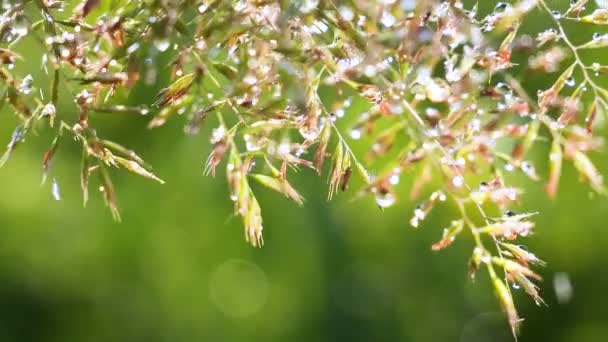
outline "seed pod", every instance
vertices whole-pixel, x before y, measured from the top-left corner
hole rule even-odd
[[[167,104],[171,104],[175,102],[184,96],[188,91],[192,85],[195,79],[195,73],[190,73],[181,77],[175,81],[170,85],[159,92],[157,96],[157,101],[153,104],[156,106],[163,106]]]
[[[603,183],[603,178],[587,155],[580,151],[574,153],[573,159],[574,165],[583,179],[587,180],[592,188],[597,192],[601,194],[606,194],[606,189]]]
[[[600,8],[596,9],[595,10],[595,11],[588,15],[584,16],[580,18],[579,19],[580,22],[593,24],[598,25],[608,25],[608,9]]]
[[[518,314],[514,304],[513,299],[510,292],[508,288],[502,280],[494,276],[492,280],[494,287],[496,295],[498,298],[504,311],[505,311],[513,336],[518,336],[519,328],[521,321]]]
[[[290,183],[283,179],[283,180],[271,177],[266,175],[260,174],[251,174],[251,176],[261,184],[271,189],[281,193],[287,197],[291,199],[302,206],[304,198],[294,189]]]

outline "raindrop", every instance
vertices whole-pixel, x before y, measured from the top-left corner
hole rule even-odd
[[[52,184],[52,194],[54,199],[58,201],[61,199],[59,188],[59,186],[56,180],[57,179],[53,179]]]
[[[375,66],[371,65],[366,65],[364,69],[364,72],[365,76],[369,77],[373,77],[375,76],[377,72],[377,68]]]
[[[396,20],[394,16],[387,12],[383,12],[382,16],[380,21],[382,25],[388,28],[392,27],[395,24]]]
[[[349,7],[343,6],[338,9],[338,10],[343,19],[347,21],[351,21],[354,17],[354,13],[352,9]]]
[[[553,18],[558,20],[561,19],[562,15],[560,12],[555,10],[555,11],[552,12],[552,14]]]
[[[155,39],[154,39],[153,43],[156,48],[157,49],[162,52],[166,51],[170,46],[170,40],[165,37],[159,37]]]
[[[14,20],[12,30],[13,33],[19,36],[26,36],[29,30],[29,26],[27,20],[23,17],[18,17],[18,18]]]
[[[290,144],[288,143],[281,143],[278,148],[278,153],[282,155],[285,155],[290,153],[291,149]]]
[[[243,137],[244,141],[245,139],[246,147],[247,151],[252,152],[259,151],[262,147],[258,140],[249,134],[245,134]]]
[[[131,54],[138,50],[138,49],[140,45],[139,43],[134,43],[127,48],[127,53],[130,54]]]
[[[456,177],[452,178],[452,185],[456,187],[460,187],[464,185],[464,178],[461,176],[454,176]]]
[[[565,84],[570,87],[574,86],[576,83],[574,77],[568,77],[570,78],[566,79]]]
[[[24,94],[30,94],[30,93],[32,89],[33,82],[33,78],[32,76],[28,74],[22,81],[19,86],[19,91]]]
[[[393,171],[392,175],[390,176],[389,181],[392,185],[397,185],[400,181],[400,177],[401,169],[399,168],[395,168]]]
[[[55,107],[52,103],[47,103],[43,108],[41,112],[41,116],[44,117],[50,116],[54,116],[56,112],[56,108]]]
[[[303,127],[299,129],[299,131],[303,138],[304,138],[311,141],[317,138],[319,134],[319,129],[316,127],[309,127],[303,126]]]
[[[381,208],[386,208],[391,206],[396,202],[396,198],[395,197],[392,193],[388,192],[383,194],[378,193],[376,196],[376,201],[377,205]]]
[[[536,171],[533,165],[528,161],[523,161],[521,164],[521,170],[528,176],[534,179],[535,178],[537,177]]]
[[[561,272],[554,275],[553,283],[555,292],[557,299],[560,304],[564,304],[569,303],[571,299],[573,294],[573,287],[569,275],[566,273]]]
[[[358,140],[361,138],[362,134],[361,130],[358,128],[355,128],[351,129],[349,134],[352,139],[354,140]]]
[[[495,7],[495,10],[503,10],[507,8],[507,3],[503,2],[498,2]]]

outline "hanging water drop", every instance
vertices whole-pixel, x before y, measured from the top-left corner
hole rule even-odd
[[[562,15],[559,11],[555,10],[551,12],[553,13],[552,14],[553,18],[558,20],[561,19]]]
[[[53,179],[52,184],[52,194],[54,199],[58,201],[61,199],[59,188],[59,186],[56,180],[57,179]]]
[[[349,134],[352,139],[354,140],[358,140],[361,138],[362,134],[361,130],[358,128],[355,128],[351,129]]]
[[[153,43],[157,50],[158,50],[161,52],[163,52],[167,50],[170,46],[170,42],[168,38],[164,37],[158,37],[154,39]]]
[[[19,91],[24,94],[27,95],[31,93],[33,82],[33,78],[32,76],[28,74],[22,81],[19,86]]]
[[[464,179],[463,177],[459,175],[460,176],[454,176],[456,177],[452,178],[452,184],[453,186],[458,188],[464,185]]]
[[[569,77],[569,78],[565,80],[565,84],[570,87],[574,86],[576,83],[575,79],[573,78],[575,77]]]
[[[376,196],[376,201],[377,205],[381,208],[386,208],[392,206],[396,201],[396,197],[390,192],[388,192],[383,194],[379,192]]]

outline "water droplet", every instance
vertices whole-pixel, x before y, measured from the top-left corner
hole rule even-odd
[[[262,145],[256,138],[249,134],[244,134],[243,138],[246,144],[246,150],[250,152],[254,152],[260,150],[262,147]]]
[[[571,77],[565,80],[565,84],[570,87],[574,86],[576,83],[575,79],[573,78],[575,77]]]
[[[501,11],[507,8],[507,3],[503,2],[498,2],[495,7],[495,10],[497,10]]]
[[[170,46],[170,42],[168,38],[164,37],[159,37],[155,39],[154,39],[153,43],[156,48],[157,49],[161,52],[163,52],[167,50]]]
[[[385,11],[382,15],[380,21],[382,25],[388,28],[392,27],[395,24],[396,20],[394,16],[388,12]]]
[[[127,53],[130,54],[131,54],[138,50],[140,46],[140,44],[136,42],[137,43],[134,43],[127,48]]]
[[[316,127],[308,127],[304,126],[299,129],[299,131],[303,138],[304,138],[311,141],[316,139],[318,137],[319,133],[319,129]]]
[[[26,21],[24,17],[23,19],[17,19],[13,22],[12,31],[15,35],[20,36],[22,37],[27,35],[29,30],[29,26],[27,20]]]
[[[57,179],[53,179],[52,184],[52,194],[54,199],[58,201],[61,199],[60,193],[59,186],[56,180]]]
[[[338,9],[340,15],[343,19],[347,21],[351,21],[354,17],[354,13],[352,9],[349,7],[343,6]]]
[[[290,144],[288,143],[281,143],[278,148],[278,150],[277,150],[279,154],[284,155],[289,154],[291,150]]]
[[[397,185],[400,181],[400,175],[397,173],[395,173],[390,176],[389,181],[392,185]]]
[[[33,82],[33,78],[32,76],[28,74],[22,81],[19,86],[19,91],[26,95],[31,93]]]
[[[461,176],[456,176],[452,178],[452,185],[458,188],[464,185],[464,178]]]
[[[396,198],[392,193],[388,192],[384,194],[377,194],[376,197],[376,202],[378,206],[382,208],[386,208],[391,206],[396,202]]]
[[[556,11],[552,11],[552,14],[553,18],[558,20],[561,19],[562,15],[560,12],[555,10]]]
[[[45,105],[41,112],[41,116],[44,117],[50,116],[54,116],[56,112],[56,108],[55,107],[52,103],[49,103]]]
[[[560,304],[564,304],[569,303],[571,299],[573,294],[573,287],[569,275],[566,273],[561,272],[554,275],[553,283],[555,292],[557,299]]]

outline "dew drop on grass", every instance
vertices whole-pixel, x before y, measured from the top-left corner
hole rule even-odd
[[[570,278],[568,274],[563,272],[559,272],[554,275],[553,284],[555,292],[557,299],[560,304],[566,304],[571,301],[573,293],[573,287]]]
[[[132,54],[133,53],[139,49],[140,44],[136,42],[137,43],[134,43],[127,48],[127,52],[128,54]]]
[[[501,11],[507,8],[507,3],[503,2],[498,2],[495,7],[495,10]]]
[[[154,39],[153,43],[156,48],[157,49],[162,52],[166,51],[170,46],[170,42],[168,38],[163,37],[159,37],[159,38]]]
[[[33,78],[32,76],[28,74],[22,81],[19,86],[19,91],[24,94],[27,95],[31,93],[33,82]]]
[[[456,176],[452,178],[452,185],[458,188],[464,185],[464,178],[461,176]]]
[[[381,20],[380,20],[382,25],[388,28],[392,27],[395,23],[396,21],[395,17],[391,14],[387,12],[384,12],[382,15]]]
[[[561,19],[562,15],[559,11],[552,11],[552,14],[553,18],[558,20]]]
[[[570,87],[574,86],[576,83],[575,79],[573,78],[575,77],[571,77],[567,79],[566,78],[565,84]]]
[[[244,141],[245,139],[246,147],[247,151],[252,152],[254,152],[259,150],[263,147],[262,146],[257,139],[256,139],[252,136],[246,133],[243,137]]]
[[[386,208],[391,206],[396,202],[396,198],[392,193],[388,192],[389,193],[383,194],[378,193],[376,196],[376,202],[378,206],[382,208]]]
[[[57,179],[53,179],[52,184],[52,194],[54,199],[58,201],[61,200],[60,191],[59,186],[56,180]]]
[[[396,168],[393,172],[389,179],[389,181],[392,185],[396,185],[399,184],[400,180],[400,174],[401,170],[398,168]]]
[[[353,11],[350,7],[344,6],[343,6],[338,9],[339,13],[342,17],[344,20],[349,21],[353,20],[354,16],[354,12]]]
[[[23,20],[15,20],[13,25],[12,30],[17,36],[21,36],[22,37],[27,35],[29,30],[28,24],[26,20],[22,19]]]

